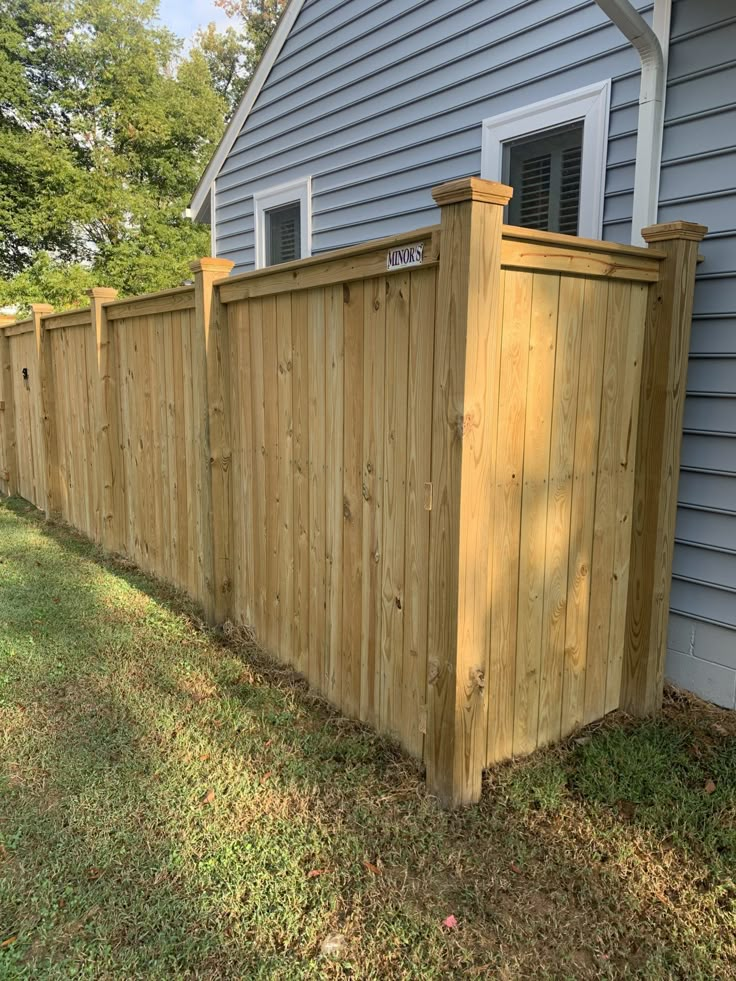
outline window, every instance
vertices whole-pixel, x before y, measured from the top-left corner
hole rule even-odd
[[[311,255],[311,181],[307,178],[289,184],[254,193],[255,237],[256,267],[260,268],[305,257]]]
[[[300,221],[301,205],[297,202],[266,211],[265,216],[266,227],[265,229],[267,264],[271,265],[294,260],[301,257],[300,238]]]
[[[610,92],[610,81],[606,81],[487,119],[483,121],[481,176],[488,179],[506,181],[514,187],[514,194],[508,212],[510,222],[525,227],[543,229],[594,238],[601,238]]]
[[[580,204],[580,187],[583,126],[578,124],[571,128],[551,132],[540,138],[532,138],[506,145],[504,178],[514,189],[514,195],[509,204],[509,222],[514,225],[575,235],[578,231]]]

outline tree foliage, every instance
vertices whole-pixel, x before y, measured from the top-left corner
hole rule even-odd
[[[214,24],[210,24],[197,34],[197,42],[209,65],[216,91],[228,101],[228,117],[240,101],[255,71],[288,0],[215,0],[215,4],[222,9],[238,26],[230,26],[222,32],[218,32]]]
[[[78,302],[91,284],[114,286],[124,295],[171,287],[187,277],[190,260],[209,252],[209,229],[183,217],[189,198],[223,130],[226,119],[250,78],[284,3],[276,0],[221,4],[239,23],[219,34],[211,24],[187,51],[177,37],[156,21],[158,0],[0,0],[0,305],[46,300],[61,306]]]

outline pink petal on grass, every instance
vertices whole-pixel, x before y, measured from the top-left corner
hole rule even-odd
[[[442,925],[448,929],[457,929],[458,922],[455,916],[451,914],[444,921],[443,919]]]

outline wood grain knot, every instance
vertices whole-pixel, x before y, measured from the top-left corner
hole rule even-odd
[[[457,423],[457,428],[458,436],[462,439],[471,431],[475,428],[477,428],[477,423],[474,419],[472,413],[466,413],[458,418]]]

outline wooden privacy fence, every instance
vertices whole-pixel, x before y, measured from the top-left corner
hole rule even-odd
[[[554,740],[620,706],[639,714],[656,710],[661,700],[685,380],[695,266],[703,226],[677,222],[645,230],[648,250],[501,226],[510,188],[468,177],[433,191],[442,213],[441,226],[230,278],[231,262],[206,258],[193,265],[194,286],[122,301],[109,290],[91,290],[89,308],[58,314],[36,305],[30,320],[0,329],[1,386],[0,490],[18,493],[192,594],[213,621],[232,619],[252,626],[261,644],[301,672],[340,709],[396,737],[407,750],[426,761],[429,786],[448,805],[477,800],[484,766]],[[422,245],[419,264],[387,268],[388,249]]]

